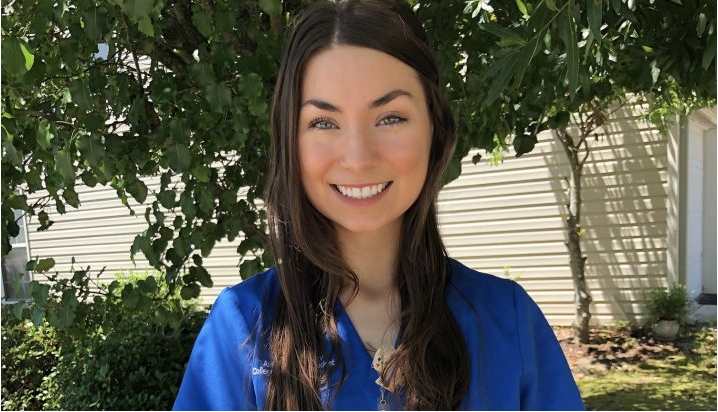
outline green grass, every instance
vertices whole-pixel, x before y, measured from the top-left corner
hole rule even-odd
[[[716,371],[716,328],[705,328],[691,331],[681,351],[666,356],[633,363],[624,363],[617,368],[602,372],[592,371],[578,376],[577,381],[587,410],[706,410],[715,411],[717,406]]]

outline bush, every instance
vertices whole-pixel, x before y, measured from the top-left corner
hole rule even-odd
[[[680,285],[674,285],[667,289],[656,289],[651,291],[647,294],[645,306],[651,322],[657,322],[661,320],[671,320],[682,321],[687,315],[690,303],[688,294],[684,286]]]
[[[17,324],[10,328],[14,340],[5,339],[5,322],[3,325],[3,409],[100,410],[171,410],[194,341],[207,313],[194,303],[182,302],[177,293],[169,294],[165,286],[146,286],[162,284],[157,278],[132,276],[112,283],[106,290],[106,294],[96,296],[84,309],[82,320],[67,328],[52,327],[46,323],[38,327],[29,322],[13,321]],[[7,347],[16,359],[38,358],[24,363],[10,359],[12,370],[6,387],[5,363]],[[15,377],[25,377],[32,385],[23,384]],[[134,293],[141,289],[147,293]]]
[[[2,340],[2,381],[0,388],[3,410],[42,410],[44,399],[42,388],[43,378],[53,371],[58,361],[59,355],[59,348],[56,333],[52,328],[44,326],[36,327],[30,322],[16,318],[11,310],[2,310],[1,330]]]

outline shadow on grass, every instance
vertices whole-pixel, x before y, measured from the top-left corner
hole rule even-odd
[[[716,390],[714,385],[711,392],[709,386],[702,391],[687,391],[677,388],[673,388],[671,382],[662,382],[660,383],[647,383],[625,388],[617,388],[613,390],[583,397],[587,410],[652,410],[659,411],[682,410],[698,410],[715,411],[716,403]]]

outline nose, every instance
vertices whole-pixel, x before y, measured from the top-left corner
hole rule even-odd
[[[376,159],[377,155],[374,139],[370,131],[360,128],[354,128],[346,131],[340,164],[344,168],[352,170],[362,170],[372,166]]]

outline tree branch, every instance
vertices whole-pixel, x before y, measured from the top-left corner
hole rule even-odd
[[[73,123],[55,118],[45,113],[36,110],[16,109],[13,112],[20,115],[24,115],[34,117],[45,119],[56,123],[62,125],[70,127],[75,129],[75,125]]]
[[[119,14],[120,18],[122,21],[125,31],[127,45],[133,58],[137,75],[138,86],[144,96],[144,90],[141,73],[137,56],[133,48],[132,42],[130,38],[129,29],[124,13],[120,11]]]

